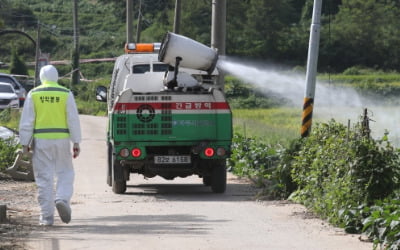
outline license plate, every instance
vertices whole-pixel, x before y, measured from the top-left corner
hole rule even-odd
[[[191,157],[188,155],[181,155],[177,156],[155,156],[154,159],[155,164],[187,164],[191,163]]]

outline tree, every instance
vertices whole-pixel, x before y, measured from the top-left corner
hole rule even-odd
[[[211,1],[186,0],[182,1],[181,28],[181,34],[191,38],[204,44],[210,47],[211,39]]]
[[[226,37],[226,54],[231,55],[241,55],[245,53],[244,43],[247,39],[244,33],[245,27],[248,18],[244,14],[246,9],[249,5],[250,0],[229,0],[227,3],[227,17],[226,24],[227,28]],[[228,18],[233,17],[235,18]]]
[[[5,16],[4,9],[5,11],[8,7],[8,2],[5,0],[0,0],[0,29],[3,29],[4,25],[4,14]]]
[[[398,29],[400,22],[398,18],[399,11],[394,2],[385,3],[372,0],[343,0],[338,13],[334,18],[331,27],[331,44],[330,46],[333,51],[324,50],[320,51],[329,55],[335,63],[336,67],[342,70],[355,65],[361,65],[369,67],[386,68],[398,69],[399,63],[400,50],[398,44],[400,44],[400,32]]]
[[[10,74],[24,75],[28,75],[28,70],[26,65],[17,54],[17,50],[18,49],[14,48],[12,50],[10,68]]]
[[[283,32],[291,23],[296,21],[292,5],[290,4],[291,0],[251,0],[250,5],[246,11],[247,22],[244,31],[243,29],[246,39],[245,45],[248,55],[255,57],[273,60],[279,58],[280,49],[277,42],[282,38]]]

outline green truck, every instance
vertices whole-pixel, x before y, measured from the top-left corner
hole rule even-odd
[[[216,193],[223,193],[226,189],[226,160],[231,151],[232,129],[232,114],[223,92],[217,83],[218,73],[216,69],[211,69],[207,72],[203,70],[180,67],[179,62],[185,61],[179,56],[173,65],[159,55],[166,52],[160,44],[127,44],[126,49],[126,54],[118,57],[115,63],[112,79],[109,88],[100,85],[96,90],[96,97],[98,101],[106,101],[108,105],[108,122],[107,137],[108,155],[107,184],[111,186],[114,193],[120,194],[126,191],[128,181],[131,173],[140,174],[148,178],[159,176],[169,180],[179,177],[186,177],[192,175],[198,175],[206,186],[211,186],[211,190]]]

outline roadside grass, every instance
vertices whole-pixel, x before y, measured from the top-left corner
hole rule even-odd
[[[348,75],[342,74],[335,74],[331,75],[327,74],[322,74],[318,76],[319,81],[320,80],[325,81],[332,83],[349,84],[355,85],[371,83],[375,83],[380,84],[385,83],[389,83],[392,85],[400,85],[400,74],[396,73],[373,73],[371,74],[366,74],[356,75],[352,74]]]
[[[265,143],[274,145],[275,144],[287,145],[292,140],[300,136],[301,116],[301,110],[294,108],[285,108],[257,109],[232,109],[233,117],[233,129],[235,133],[241,134],[245,137],[252,137],[261,140]]]

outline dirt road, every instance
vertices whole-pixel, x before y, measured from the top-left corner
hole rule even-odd
[[[106,148],[105,137],[106,119],[101,117],[81,116],[83,134],[82,151],[81,156],[74,161],[76,172],[75,190],[72,202],[72,220],[70,224],[62,224],[57,216],[54,227],[39,227],[28,236],[26,244],[29,249],[48,250],[87,249],[108,249],[220,249],[339,249],[372,249],[372,244],[359,241],[358,235],[347,235],[340,229],[335,229],[324,222],[314,218],[300,205],[274,201],[255,201],[253,197],[256,190],[246,183],[229,174],[226,194],[215,194],[202,184],[202,180],[196,176],[168,181],[159,178],[145,179],[141,176],[131,175],[126,195],[115,195],[106,184],[105,170],[106,166]]]

